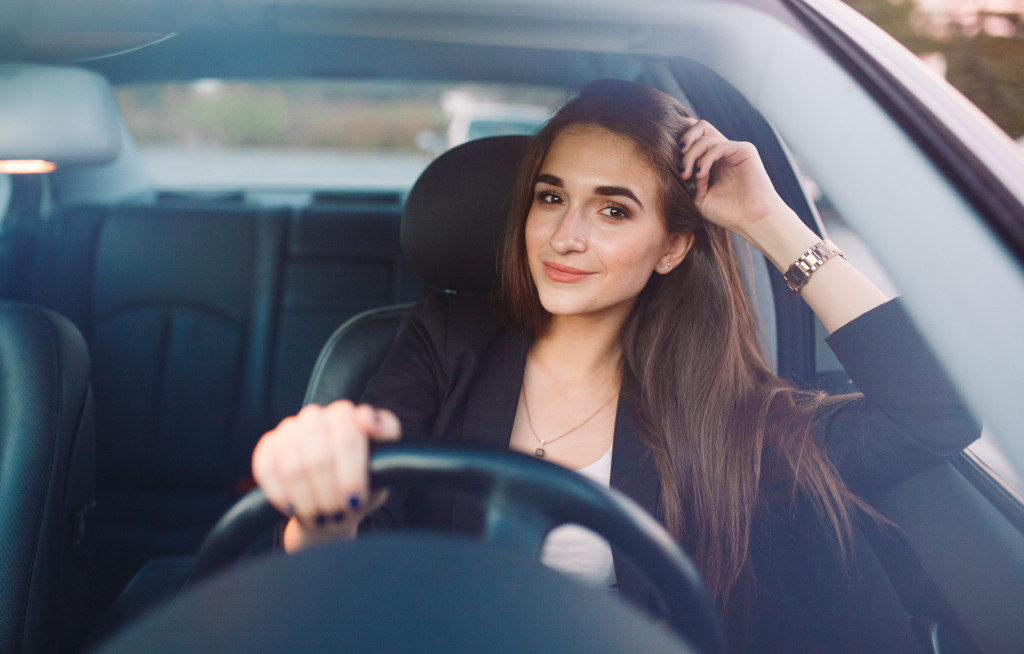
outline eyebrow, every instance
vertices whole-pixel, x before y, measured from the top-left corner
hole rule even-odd
[[[642,209],[645,208],[643,204],[635,194],[629,189],[625,187],[615,186],[600,186],[595,188],[595,193],[602,196],[619,196],[628,198],[632,200]],[[556,176],[548,174],[540,174],[537,178],[537,183],[546,183],[558,187],[564,187],[563,180]]]

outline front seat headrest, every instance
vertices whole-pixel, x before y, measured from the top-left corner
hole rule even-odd
[[[523,155],[530,140],[528,136],[514,135],[485,138],[460,145],[442,154],[424,170],[409,193],[403,212],[400,237],[403,251],[415,270],[423,279],[436,288],[465,292],[490,293],[496,289],[496,266],[499,243],[510,206],[510,197]]]

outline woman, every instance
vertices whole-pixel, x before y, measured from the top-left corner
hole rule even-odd
[[[833,247],[819,239],[776,194],[752,145],[729,141],[707,122],[693,120],[669,95],[624,81],[600,81],[586,86],[535,138],[525,158],[503,248],[499,312],[479,298],[434,294],[419,306],[358,406],[343,400],[326,407],[307,407],[262,438],[253,455],[254,476],[274,505],[293,516],[285,529],[285,548],[291,551],[327,537],[355,537],[357,524],[384,499],[367,495],[366,460],[369,440],[465,440],[481,424],[490,424],[494,445],[536,455],[627,491],[658,516],[695,560],[725,616],[733,649],[834,649],[836,629],[815,633],[815,617],[800,608],[818,601],[778,573],[778,556],[801,559],[800,543],[819,542],[836,570],[847,570],[857,532],[855,517],[871,511],[840,478],[867,489],[958,452],[978,435],[975,427],[894,305]],[[820,264],[793,283],[833,337],[838,354],[867,396],[835,398],[792,388],[766,365],[729,238],[730,231],[759,249],[781,272],[815,259]],[[591,583],[627,585],[605,543],[564,529],[550,536],[543,559]],[[402,494],[389,500],[385,520],[465,528],[473,523],[457,498],[433,494]],[[788,614],[779,616],[780,593]]]

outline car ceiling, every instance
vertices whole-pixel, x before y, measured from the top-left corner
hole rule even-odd
[[[105,74],[114,83],[164,79],[193,79],[198,77],[303,76],[488,80],[569,86],[597,77],[635,77],[638,58],[654,55],[682,55],[707,60],[728,55],[721,32],[747,17],[749,22],[785,23],[792,29],[802,30],[777,0],[643,0],[639,2],[562,0],[556,4],[536,1],[384,2],[305,0],[232,0],[213,2],[202,0],[103,0],[87,3],[62,0],[8,0],[0,9],[0,60],[56,63],[83,62]],[[115,56],[131,50],[132,57]]]

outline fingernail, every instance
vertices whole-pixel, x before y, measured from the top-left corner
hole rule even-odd
[[[358,509],[361,504],[361,500],[359,496],[354,494],[349,497],[349,504],[352,509]]]
[[[286,507],[286,512],[289,517],[294,517],[296,513],[296,509],[294,504],[292,503],[288,503]]]
[[[697,173],[695,174],[700,174],[702,169],[701,167],[697,167],[695,172]]]
[[[346,515],[344,511],[339,511],[333,515],[333,521],[337,523],[341,522],[345,519]]]
[[[381,415],[379,410],[374,410],[374,415],[373,420],[376,427],[381,427],[383,422]]]
[[[314,521],[317,526],[320,527],[324,526],[326,523],[326,518],[323,514],[319,514],[315,517]]]

